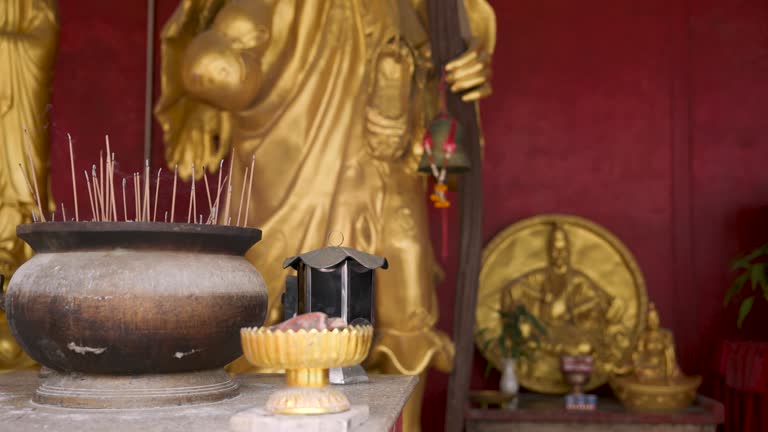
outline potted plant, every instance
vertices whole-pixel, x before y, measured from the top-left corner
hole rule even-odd
[[[744,320],[751,310],[754,302],[758,296],[768,300],[768,286],[767,282],[768,262],[768,244],[765,244],[746,255],[734,261],[731,266],[731,270],[739,273],[726,293],[724,300],[724,306],[726,306],[740,294],[749,280],[751,290],[746,297],[741,300],[738,316],[737,325],[741,329]],[[754,292],[759,288],[761,292]]]
[[[520,304],[510,310],[498,310],[501,324],[501,329],[497,335],[491,335],[491,329],[486,328],[478,330],[478,337],[484,339],[483,350],[487,352],[493,349],[498,351],[502,360],[502,364],[496,367],[501,370],[500,391],[505,394],[513,395],[518,393],[519,385],[516,374],[517,361],[528,356],[528,349],[532,346],[536,346],[539,342],[539,336],[544,335],[546,331],[533,314],[530,313],[524,305]],[[487,365],[485,373],[487,377],[493,366],[490,361]]]

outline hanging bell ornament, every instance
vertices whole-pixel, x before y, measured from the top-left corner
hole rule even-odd
[[[431,121],[428,127],[423,141],[424,151],[417,170],[422,173],[435,175],[434,168],[440,170],[444,167],[447,174],[460,174],[469,171],[471,167],[463,146],[464,131],[460,124],[453,118],[444,113]]]

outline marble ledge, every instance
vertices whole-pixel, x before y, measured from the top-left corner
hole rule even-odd
[[[187,432],[230,431],[230,418],[238,413],[264,405],[271,392],[284,386],[282,375],[242,375],[237,377],[241,390],[240,395],[226,401],[208,404],[168,408],[113,410],[64,409],[39,405],[32,402],[31,398],[38,384],[37,372],[19,371],[0,375],[0,429],[21,432],[52,430],[59,432],[100,432],[106,430],[113,432],[139,431],[144,432]],[[391,430],[418,380],[416,376],[384,375],[371,375],[369,383],[338,386],[355,405],[369,405],[370,413],[367,420],[354,431],[387,432]]]

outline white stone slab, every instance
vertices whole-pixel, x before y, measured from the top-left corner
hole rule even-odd
[[[365,405],[353,405],[349,411],[334,414],[314,415],[275,415],[263,408],[256,408],[240,412],[230,418],[230,429],[234,432],[292,432],[296,431],[307,432],[350,432],[365,422],[369,416],[369,407]]]

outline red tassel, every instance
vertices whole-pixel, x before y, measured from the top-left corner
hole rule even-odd
[[[448,209],[444,208],[440,210],[441,214],[442,236],[441,249],[442,247],[442,256],[443,260],[447,260],[448,256]]]

